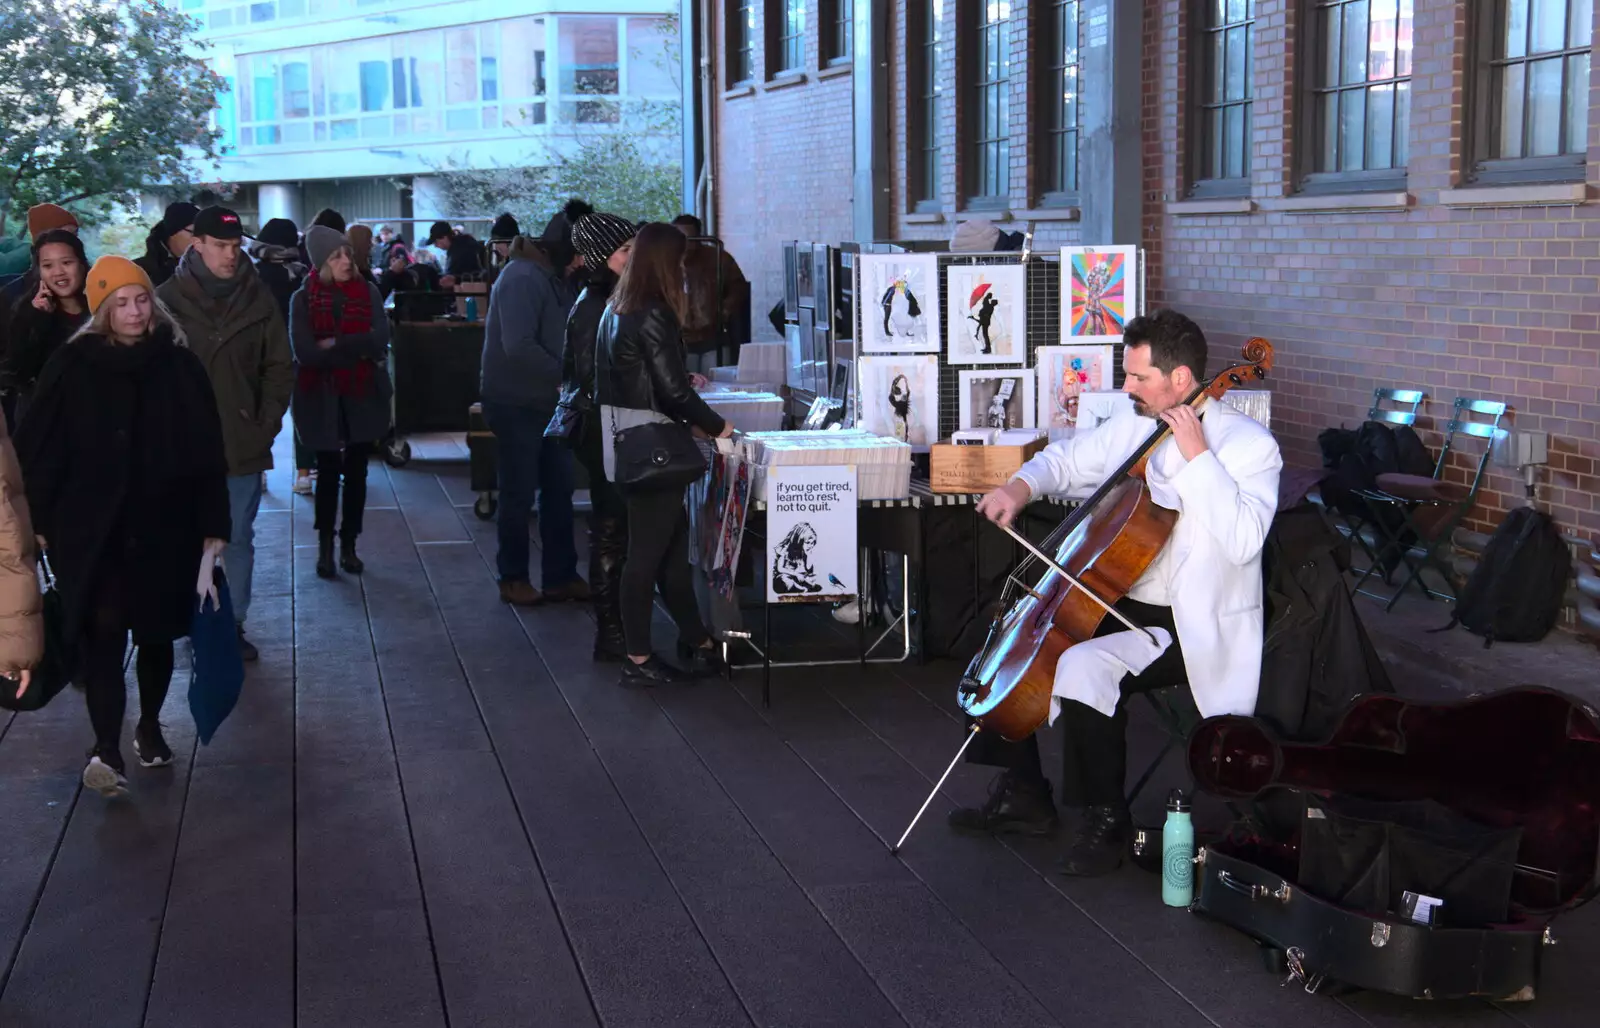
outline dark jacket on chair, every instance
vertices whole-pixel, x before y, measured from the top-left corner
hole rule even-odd
[[[657,304],[645,311],[619,315],[609,305],[602,316],[596,339],[597,362],[605,367],[607,374],[597,379],[598,401],[609,406],[656,411],[715,436],[723,430],[724,420],[694,390],[687,371],[678,320],[666,304]]]

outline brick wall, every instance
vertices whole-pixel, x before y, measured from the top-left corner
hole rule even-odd
[[[1147,243],[1160,257],[1150,276],[1151,300],[1194,314],[1214,341],[1214,359],[1232,355],[1242,338],[1262,334],[1277,344],[1274,419],[1288,461],[1316,464],[1315,435],[1327,425],[1359,422],[1377,385],[1408,386],[1426,390],[1432,424],[1441,428],[1457,395],[1508,401],[1519,427],[1550,432],[1552,457],[1540,494],[1569,529],[1592,538],[1600,534],[1596,459],[1600,457],[1600,209],[1593,204],[1475,209],[1445,205],[1449,191],[1463,186],[1470,162],[1462,135],[1468,36],[1467,4],[1456,0],[1416,0],[1407,206],[1387,211],[1294,213],[1267,209],[1291,195],[1296,4],[1289,0],[1257,0],[1251,198],[1258,209],[1234,215],[1190,216],[1170,204],[1185,192],[1182,165],[1185,18],[1192,8],[1182,0],[1161,0],[1147,4],[1146,47],[1155,63],[1145,104],[1147,172]],[[1507,506],[1521,503],[1521,482],[1509,474],[1494,472],[1474,525],[1487,528]],[[1600,177],[1600,130],[1591,116],[1587,173],[1591,187]],[[1451,474],[1466,477],[1465,456]]]
[[[1425,389],[1429,427],[1441,428],[1457,395],[1507,400],[1517,426],[1550,433],[1552,458],[1539,494],[1570,530],[1600,537],[1600,204],[1459,206],[1470,163],[1461,131],[1467,86],[1469,0],[1416,0],[1407,193],[1393,209],[1295,211],[1295,1],[1257,0],[1250,203],[1236,213],[1202,213],[1186,201],[1187,0],[1145,0],[1145,94],[1140,129],[1146,154],[1144,224],[1150,301],[1190,312],[1211,335],[1216,363],[1234,355],[1243,338],[1262,334],[1276,343],[1274,423],[1289,462],[1316,465],[1315,436],[1324,426],[1359,422],[1377,385]],[[724,238],[752,274],[759,312],[781,296],[781,239],[849,240],[849,78],[816,81],[816,25],[809,25],[806,83],[719,102],[718,207]],[[897,0],[890,48],[893,236],[904,239],[948,239],[959,218],[977,216],[1033,225],[1036,250],[1084,242],[1069,212],[1039,210],[1040,163],[1030,126],[1040,124],[1043,27],[1028,21],[1046,5],[1015,4],[1012,30],[1011,193],[1008,213],[964,212],[956,142],[963,98],[955,94],[959,16],[973,0],[945,0],[940,72],[947,96],[938,132],[943,158],[938,213],[914,213],[907,192],[907,104],[920,99],[906,75],[909,0]],[[1522,496],[1515,477],[1493,469],[1474,526],[1485,529]],[[1587,173],[1590,195],[1600,183],[1600,119],[1590,117]],[[1600,98],[1600,68],[1593,70],[1591,108]],[[1081,204],[1095,203],[1092,184],[1084,183]]]
[[[726,66],[726,3],[712,4],[715,28],[717,81],[711,85],[715,97],[717,127],[714,201],[717,232],[752,284],[752,329],[757,340],[774,338],[765,313],[783,297],[783,240],[840,242],[852,238],[852,84],[849,66],[820,68],[817,6],[808,4],[803,73],[798,78],[772,82],[767,74],[766,19],[781,15],[781,3],[758,3],[753,84],[729,88]]]

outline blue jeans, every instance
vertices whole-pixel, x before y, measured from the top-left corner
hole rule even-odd
[[[242,626],[247,617],[251,601],[254,556],[254,525],[262,500],[262,479],[259,473],[241,476],[231,476],[227,479],[232,523],[232,536],[225,554],[226,573],[236,622]]]
[[[498,511],[498,540],[497,569],[501,582],[530,581],[529,521],[537,491],[542,556],[541,587],[553,588],[569,584],[578,579],[572,500],[574,477],[571,452],[565,441],[542,435],[554,411],[484,400],[483,412],[497,443]]]

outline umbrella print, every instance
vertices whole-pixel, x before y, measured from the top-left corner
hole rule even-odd
[[[991,287],[990,283],[986,282],[980,282],[972,291],[968,303],[969,308],[977,305],[980,299],[990,291]]]

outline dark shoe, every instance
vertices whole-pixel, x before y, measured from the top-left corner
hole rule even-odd
[[[237,629],[239,651],[242,661],[249,663],[259,661],[259,652],[256,646],[247,639],[242,624]]]
[[[345,537],[341,536],[340,545],[339,567],[348,574],[359,575],[364,571],[364,562],[357,556],[355,536]]]
[[[947,823],[955,829],[1042,837],[1054,834],[1059,827],[1059,818],[1049,782],[1029,783],[1008,770],[997,776],[991,785],[989,799],[981,808],[960,808],[948,814]]]
[[[95,791],[108,798],[124,795],[127,790],[126,767],[120,752],[115,747],[98,747],[91,751],[81,779],[85,788]]]
[[[539,605],[545,600],[539,590],[532,586],[530,582],[523,580],[500,581],[499,586],[501,602],[517,606],[530,607]]]
[[[625,658],[622,663],[621,684],[646,687],[660,684],[670,684],[685,681],[687,676],[682,672],[663,661],[653,653],[648,660],[641,664]]]
[[[618,662],[627,660],[626,642],[620,624],[607,619],[600,622],[597,629],[593,653],[593,659],[597,662]]]
[[[141,723],[135,730],[134,741],[134,749],[141,765],[146,768],[164,767],[172,764],[174,757],[172,750],[165,740],[159,724],[145,725]]]
[[[1064,875],[1079,877],[1095,877],[1107,874],[1121,866],[1129,846],[1131,831],[1131,819],[1126,808],[1119,806],[1092,806],[1085,810],[1082,823],[1075,838],[1058,866],[1058,871]]]
[[[558,586],[545,588],[542,593],[546,601],[551,602],[580,601],[588,601],[593,597],[589,586],[583,579],[579,578]]]
[[[727,675],[728,666],[722,655],[720,646],[713,640],[711,647],[690,647],[680,641],[678,645],[678,654],[686,672],[694,677],[713,677]]]
[[[332,579],[337,577],[334,555],[334,532],[324,532],[319,535],[319,554],[315,572],[320,579]]]

